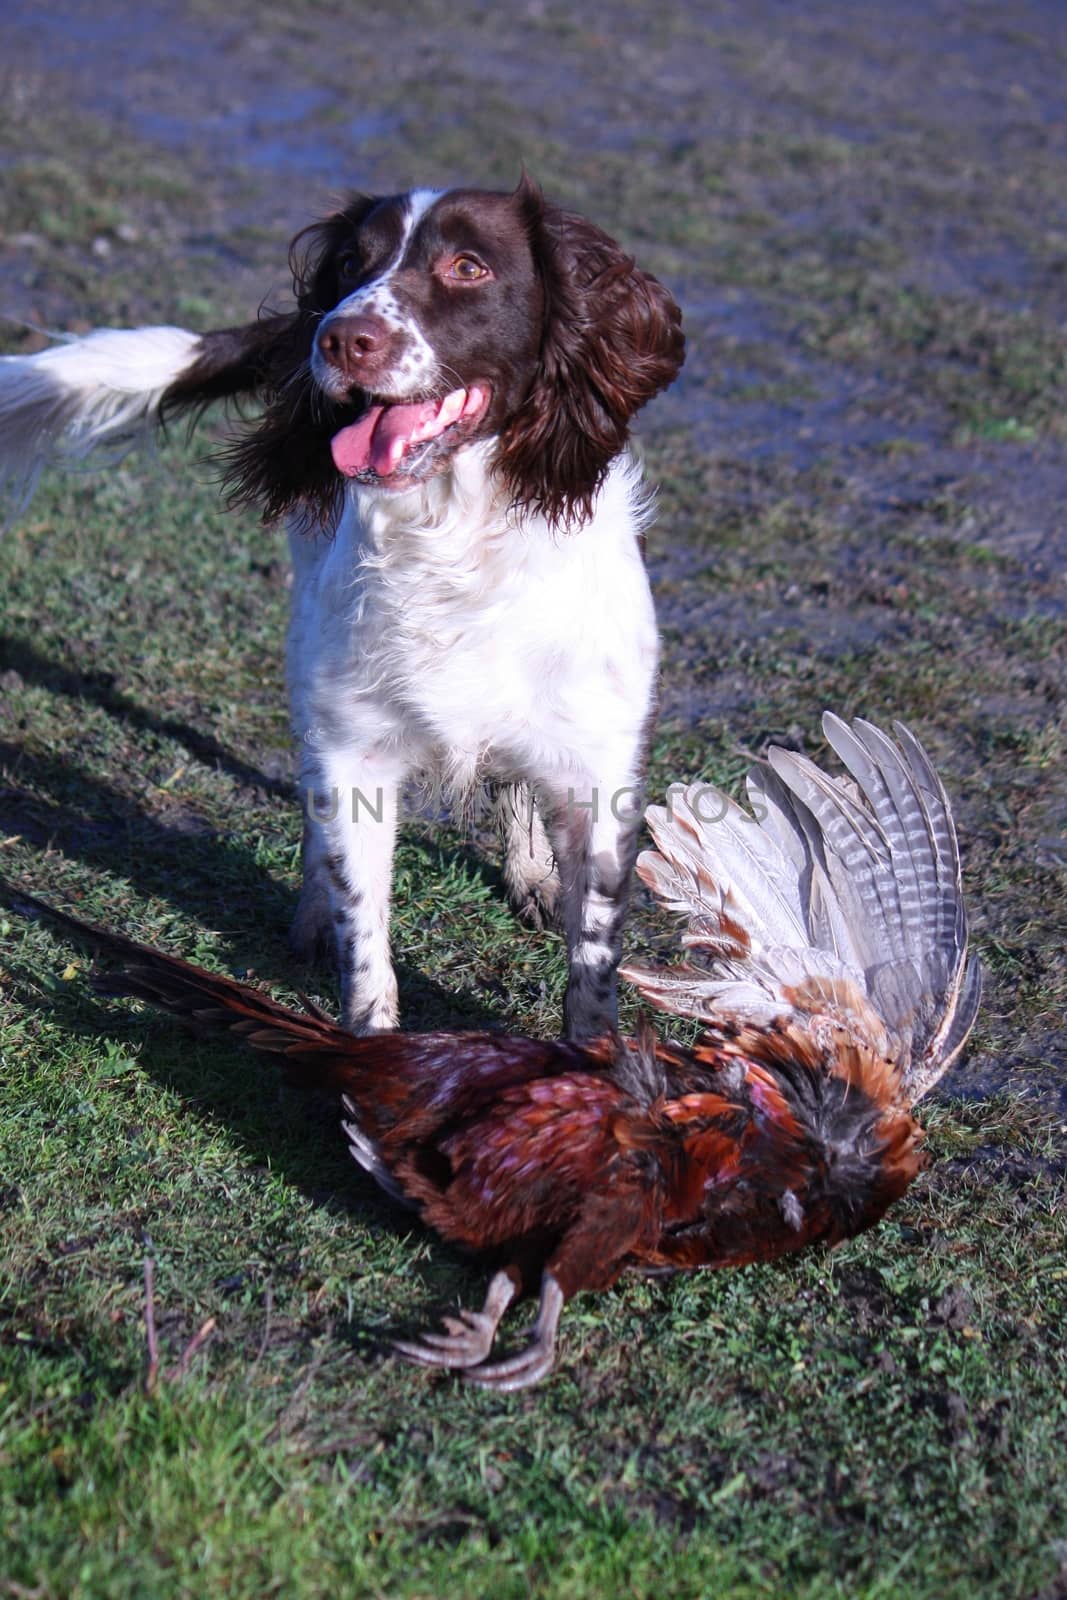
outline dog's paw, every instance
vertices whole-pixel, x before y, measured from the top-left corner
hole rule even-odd
[[[509,887],[509,902],[517,919],[527,926],[539,931],[552,930],[561,932],[560,885],[558,873],[553,871],[534,883],[526,883]]]
[[[289,944],[292,955],[311,966],[331,962],[335,959],[335,944],[328,900],[324,894],[305,892],[301,896],[289,932]]]

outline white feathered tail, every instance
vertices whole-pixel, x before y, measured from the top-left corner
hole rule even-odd
[[[201,343],[200,336],[177,327],[149,326],[130,330],[100,329],[84,337],[67,339],[33,355],[0,356],[0,504],[15,513],[29,500],[42,468],[52,460],[81,458],[104,447],[119,449],[129,444],[141,429],[158,421],[159,405],[168,387],[193,363]]]
[[[900,723],[894,725],[897,743],[867,721],[847,723],[827,712],[823,719],[824,734],[856,782],[831,778],[802,755],[776,748],[747,777],[752,815],[707,783],[672,792],[670,807],[650,807],[646,816],[658,850],[642,853],[636,871],[664,905],[688,918],[681,944],[701,957],[669,969],[631,962],[619,969],[654,1006],[677,1015],[699,1018],[711,1029],[788,1022],[819,1033],[846,1031],[897,1066],[901,1105],[915,1105],[957,1058],[973,1026],[980,1001],[981,975],[977,959],[967,959],[967,931],[957,839],[947,795],[919,741]]]

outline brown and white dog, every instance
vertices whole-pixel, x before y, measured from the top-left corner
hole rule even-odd
[[[626,442],[633,414],[676,376],[684,357],[679,310],[667,292],[594,224],[552,205],[525,177],[513,193],[417,190],[387,198],[359,196],[294,241],[295,309],[201,336],[177,328],[106,329],[32,356],[0,359],[0,474],[27,487],[48,455],[83,455],[145,423],[236,396],[257,396],[264,408],[229,450],[229,482],[235,498],[289,518],[295,577],[288,655],[289,692],[306,813],[303,889],[293,932],[302,950],[329,938],[340,962],[344,1024],[358,1032],[395,1027],[398,998],[387,938],[391,867],[400,793],[411,774],[430,773],[461,796],[486,782],[505,787],[505,876],[514,906],[526,919],[560,918],[570,959],[564,1025],[570,1037],[595,1036],[615,1024],[615,973],[640,809],[641,766],[653,701],[658,639],[640,546],[649,500]]]

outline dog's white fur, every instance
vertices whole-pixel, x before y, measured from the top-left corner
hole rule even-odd
[[[450,472],[400,496],[351,490],[334,538],[292,536],[296,582],[289,642],[290,696],[311,834],[300,920],[309,936],[326,914],[342,915],[346,885],[362,888],[343,933],[367,967],[353,987],[360,1009],[348,1023],[381,1028],[395,1025],[396,993],[382,918],[387,901],[398,793],[410,772],[433,772],[461,796],[492,779],[513,787],[508,858],[513,894],[554,900],[550,859],[527,797],[532,786],[548,816],[558,859],[570,865],[569,833],[589,824],[588,845],[572,868],[584,881],[563,883],[563,915],[573,956],[568,1027],[593,1033],[613,1018],[613,996],[587,992],[581,969],[599,971],[607,960],[621,872],[630,869],[624,837],[633,831],[645,725],[656,667],[657,637],[651,599],[638,543],[644,504],[640,479],[628,457],[618,460],[580,537],[562,535],[534,516],[515,527],[491,478],[484,442],[459,451]]]

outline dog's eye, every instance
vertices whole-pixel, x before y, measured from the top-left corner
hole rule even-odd
[[[338,256],[335,263],[338,276],[341,281],[349,281],[355,279],[360,273],[360,258],[357,252],[349,249]]]
[[[489,271],[478,259],[471,255],[464,254],[458,256],[452,260],[447,269],[447,276],[455,280],[467,282],[472,282],[489,276]]]

